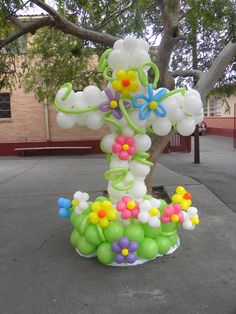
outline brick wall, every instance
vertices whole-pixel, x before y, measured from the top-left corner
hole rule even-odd
[[[12,93],[11,98],[11,113],[12,117],[9,119],[0,119],[0,142],[22,142],[47,141],[47,136],[46,132],[44,104],[39,103],[36,99],[33,94],[25,94],[22,89],[19,88]],[[55,141],[80,140],[99,139],[104,135],[108,133],[108,128],[104,127],[98,131],[94,131],[77,126],[72,128],[73,129],[66,130],[59,128],[56,123],[56,110],[51,104],[48,111],[49,113],[49,128],[50,140]],[[1,92],[7,92],[2,90]]]

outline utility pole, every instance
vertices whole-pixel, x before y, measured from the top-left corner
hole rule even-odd
[[[198,65],[197,44],[197,23],[196,20],[194,24],[193,22],[192,33],[192,53],[193,65],[193,69],[197,69]],[[199,133],[199,127],[197,124],[195,129],[194,136],[194,162],[195,164],[199,164],[200,162],[200,152]],[[194,82],[194,86],[196,86],[198,80],[195,76],[193,80]]]

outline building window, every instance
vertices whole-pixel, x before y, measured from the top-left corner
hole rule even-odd
[[[219,101],[220,98],[218,97],[210,97],[208,104],[208,110],[209,108],[208,116],[221,116],[221,107]]]
[[[0,93],[0,119],[5,118],[11,118],[11,114],[10,99],[10,94],[8,93]]]

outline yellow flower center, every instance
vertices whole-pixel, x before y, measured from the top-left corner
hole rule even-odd
[[[117,108],[118,104],[116,100],[114,100],[110,101],[110,104],[109,104],[112,109],[113,109]]]
[[[174,222],[178,222],[179,220],[179,219],[178,215],[175,215],[175,214],[171,216],[171,221]]]
[[[125,248],[121,250],[121,254],[124,256],[126,256],[130,253],[129,252],[127,248]]]
[[[155,101],[151,101],[149,104],[150,109],[154,110],[157,109],[158,105],[159,104]]]
[[[157,208],[154,207],[150,209],[149,212],[151,216],[155,216],[158,215],[159,212]]]
[[[128,151],[129,147],[129,145],[128,144],[124,144],[122,147],[123,150]]]
[[[194,217],[190,218],[190,219],[192,223],[192,224],[196,225],[199,224],[199,218],[197,217]]]
[[[77,205],[78,207],[79,203],[76,199],[73,199],[72,202],[72,206],[76,207]]]
[[[136,203],[133,201],[128,201],[127,206],[127,207],[129,210],[133,210],[136,206]]]

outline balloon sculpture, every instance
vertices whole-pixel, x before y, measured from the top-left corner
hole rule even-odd
[[[165,136],[170,132],[172,127],[180,134],[184,136],[191,135],[195,129],[195,125],[201,122],[203,118],[203,110],[200,94],[194,89],[187,90],[181,88],[170,91],[165,88],[156,89],[159,78],[159,71],[156,65],[150,61],[148,42],[128,35],[124,40],[116,41],[113,48],[105,51],[100,60],[98,67],[107,83],[106,87],[102,90],[95,86],[88,86],[82,91],[74,92],[70,83],[66,83],[58,92],[55,99],[55,106],[58,110],[57,123],[63,128],[67,129],[76,125],[85,126],[93,130],[97,130],[105,123],[110,126],[111,132],[101,140],[101,150],[106,153],[110,165],[104,176],[108,183],[108,197],[101,196],[92,202],[86,192],[77,191],[71,200],[63,198],[58,198],[59,215],[70,219],[74,229],[71,235],[71,243],[79,254],[86,257],[96,256],[101,263],[116,266],[124,266],[141,264],[158,256],[174,252],[180,246],[177,231],[181,224],[184,229],[193,230],[199,221],[197,208],[192,207],[191,195],[183,186],[178,186],[170,204],[147,194],[147,190],[144,180],[153,165],[148,159],[151,142],[150,134],[154,133],[160,136]],[[151,67],[154,73],[153,83],[149,83],[148,72]]]

